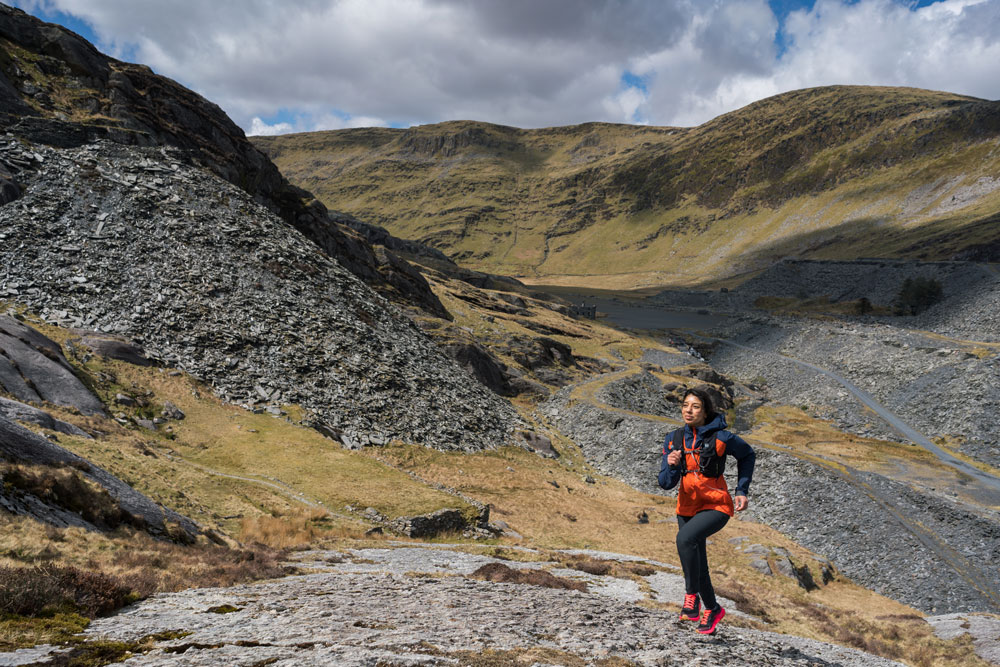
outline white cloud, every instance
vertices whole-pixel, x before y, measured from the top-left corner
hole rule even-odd
[[[782,89],[841,83],[883,85],[904,85],[955,92],[993,99],[1000,97],[1000,79],[997,75],[1000,50],[1000,4],[994,0],[975,2],[960,0],[940,3],[916,10],[885,0],[869,0],[852,5],[820,0],[811,13],[793,13],[787,27],[793,44],[772,76]]]
[[[260,121],[287,109],[295,114],[294,130],[474,119],[524,127],[560,125],[596,120],[674,125],[694,125],[765,96],[799,88],[840,83],[917,86],[997,99],[1000,95],[1000,0],[946,0],[915,10],[907,0],[817,0],[812,9],[791,12],[783,29],[788,49],[779,55],[774,38],[780,26],[765,0],[505,0],[501,2],[466,0],[203,0],[24,0],[18,4],[57,8],[92,23],[104,50],[145,63],[215,101],[250,133],[278,128]],[[622,76],[627,70],[642,76],[646,89],[622,86]]]
[[[344,117],[334,114],[325,114],[313,119],[306,129],[301,131],[314,131],[369,127],[385,127],[389,125],[382,119],[369,116]]]
[[[281,122],[271,125],[267,124],[258,117],[254,117],[251,121],[251,128],[245,133],[249,136],[270,136],[289,133],[293,131],[293,126],[286,122]]]
[[[643,90],[633,86],[629,86],[614,96],[605,98],[604,107],[610,117],[622,117],[626,122],[642,124],[645,122],[638,112],[641,107],[646,103],[648,96]]]

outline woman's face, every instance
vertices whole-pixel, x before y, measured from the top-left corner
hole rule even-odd
[[[703,403],[697,396],[692,395],[688,395],[684,400],[682,404],[682,418],[686,425],[695,426],[702,426],[705,422],[705,415]]]

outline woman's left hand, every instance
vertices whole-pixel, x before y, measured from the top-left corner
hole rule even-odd
[[[736,511],[742,511],[748,508],[748,497],[741,495],[734,497],[734,507]]]

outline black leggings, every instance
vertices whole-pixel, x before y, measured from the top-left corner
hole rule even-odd
[[[679,527],[676,540],[679,557],[683,569],[687,594],[699,594],[705,609],[714,609],[717,604],[709,573],[706,548],[706,538],[722,529],[729,520],[728,514],[715,510],[703,510],[690,517],[677,515]]]

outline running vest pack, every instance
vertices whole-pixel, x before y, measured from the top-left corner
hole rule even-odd
[[[677,449],[682,451],[681,468],[682,475],[697,471],[687,469],[687,455],[697,453],[698,457],[698,472],[707,477],[717,478],[723,475],[725,468],[725,445],[721,440],[714,438],[709,442],[702,440],[701,445],[693,449],[686,449],[683,442],[684,427],[675,430],[670,436],[670,446],[671,450]]]

